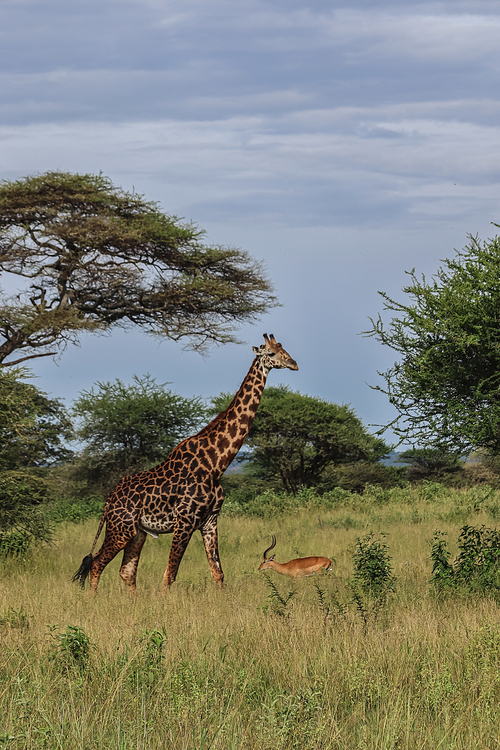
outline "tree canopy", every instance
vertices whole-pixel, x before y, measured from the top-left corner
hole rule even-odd
[[[461,471],[463,464],[458,455],[438,448],[412,448],[399,453],[397,462],[408,465],[407,474],[410,480],[416,480],[430,477],[439,478],[447,474],[453,474]]]
[[[134,376],[134,382],[128,386],[118,379],[113,382],[97,383],[96,387],[82,393],[73,406],[73,414],[80,421],[75,433],[84,445],[82,470],[91,484],[112,483],[123,476],[148,468],[166,459],[173,448],[185,437],[197,431],[206,420],[207,410],[200,398],[185,398],[168,390],[161,384],[157,384],[151,376],[147,375],[141,378]]]
[[[48,172],[16,181],[1,181],[0,186],[0,270],[22,279],[23,286],[15,295],[3,297],[0,307],[0,364],[15,364],[31,358],[56,354],[69,342],[76,343],[83,331],[105,332],[117,327],[139,326],[149,334],[176,340],[185,339],[192,347],[201,349],[211,342],[234,342],[234,328],[268,310],[277,303],[261,265],[240,249],[202,244],[203,230],[160,212],[158,204],[145,201],[142,195],[124,192],[103,175]],[[23,355],[15,359],[8,359],[17,353]]]
[[[322,473],[328,466],[359,461],[376,461],[390,450],[384,442],[368,434],[352,409],[346,405],[339,405],[292,391],[284,385],[266,387],[245,445],[249,448],[248,459],[252,473],[263,478],[278,476],[286,492],[296,493],[300,487],[317,485],[320,481]],[[219,410],[227,406],[229,394],[222,394],[213,401],[214,408]]]
[[[23,553],[32,541],[49,540],[51,525],[41,507],[51,493],[45,470],[47,466],[67,460],[72,455],[65,442],[73,437],[71,422],[61,403],[56,399],[51,399],[31,383],[26,382],[30,372],[20,368],[0,369],[0,555]]]
[[[71,454],[65,442],[72,438],[72,424],[60,400],[50,398],[31,383],[26,382],[29,373],[25,370],[14,368],[0,370],[0,471],[6,471],[45,466],[68,459]]]
[[[470,235],[468,245],[451,259],[445,259],[442,266],[430,282],[416,276],[415,269],[409,275],[412,282],[402,290],[410,299],[405,303],[396,302],[383,292],[384,310],[396,314],[387,326],[379,315],[367,333],[395,351],[401,358],[383,374],[387,388],[380,388],[397,410],[397,416],[391,426],[401,439],[413,441],[416,445],[464,454],[474,449],[485,448],[497,455],[500,451],[500,239],[496,237],[484,242]]]

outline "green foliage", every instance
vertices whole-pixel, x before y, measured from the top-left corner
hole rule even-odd
[[[0,269],[29,280],[21,294],[5,299],[0,309],[0,331],[4,339],[0,347],[0,363],[18,351],[25,356],[7,362],[14,365],[26,359],[58,353],[68,342],[77,342],[82,331],[102,331],[139,325],[150,334],[173,339],[187,338],[193,347],[202,348],[209,342],[233,342],[232,327],[265,312],[276,304],[269,281],[264,276],[260,265],[239,249],[204,245],[201,240],[204,231],[162,213],[156,203],[145,201],[140,194],[124,192],[103,175],[82,175],[63,172],[48,172],[20,180],[0,182]]]
[[[24,557],[34,541],[48,541],[51,537],[51,525],[41,505],[50,496],[50,487],[46,472],[42,467],[68,458],[71,453],[64,445],[64,440],[71,437],[71,423],[59,401],[50,399],[32,384],[24,381],[29,375],[26,370],[18,369],[0,370],[0,557]]]
[[[437,589],[441,591],[452,588],[464,590],[468,592],[500,592],[500,531],[483,526],[479,527],[464,525],[461,530],[458,541],[460,553],[452,565],[449,561],[450,554],[440,532],[435,532],[431,555],[433,562],[433,567],[431,580]]]
[[[452,259],[446,259],[431,282],[417,278],[414,270],[410,273],[411,283],[402,290],[410,298],[407,304],[396,302],[382,292],[385,310],[397,314],[386,328],[380,315],[368,333],[399,354],[402,359],[383,374],[386,382],[386,393],[399,414],[391,426],[397,435],[418,445],[430,446],[463,455],[481,446],[495,453],[500,453],[500,328],[498,324],[498,310],[500,306],[500,238],[496,237],[483,243],[471,236],[469,244]]]
[[[408,478],[412,481],[433,477],[437,478],[463,471],[464,464],[456,453],[451,453],[445,449],[441,448],[413,448],[400,453],[398,459],[398,463],[403,463],[408,465]]]
[[[71,422],[60,401],[56,399],[49,399],[45,393],[26,381],[30,375],[27,370],[20,368],[9,369],[0,369],[0,471],[16,470],[22,467],[44,466],[59,461],[67,460],[71,454],[63,442],[72,438],[72,427]]]
[[[290,616],[291,608],[289,605],[296,594],[296,590],[289,590],[287,594],[281,594],[276,584],[266,572],[263,576],[270,591],[267,597],[271,604],[271,609],[273,613],[282,618],[286,619]],[[266,605],[262,610],[267,611],[268,607]]]
[[[453,587],[455,582],[454,577],[454,570],[453,566],[449,561],[451,554],[448,549],[444,534],[436,530],[433,534],[433,539],[431,551],[431,557],[433,564],[431,580],[438,590],[444,590]]]
[[[225,515],[270,519],[276,516],[286,514],[294,514],[303,509],[313,512],[332,509],[347,508],[357,511],[363,510],[375,516],[383,506],[389,506],[395,509],[412,508],[417,501],[429,504],[453,497],[457,498],[451,505],[453,515],[474,512],[475,507],[495,513],[496,504],[486,505],[484,500],[490,497],[490,491],[479,490],[471,505],[469,494],[455,494],[443,485],[425,481],[421,484],[412,486],[408,483],[385,489],[379,485],[365,485],[362,495],[339,487],[319,494],[314,488],[302,488],[295,496],[284,492],[271,489],[261,491],[257,488],[249,488],[246,492],[242,489],[228,493],[221,512]],[[358,520],[349,520],[349,515],[340,525],[344,528],[357,528],[365,523]],[[411,512],[414,517],[415,509]],[[339,521],[334,521],[337,526]]]
[[[155,690],[157,686],[164,676],[165,672],[164,657],[163,653],[167,640],[167,634],[165,626],[162,626],[161,630],[157,629],[149,630],[144,631],[140,644],[141,648],[139,652],[129,665],[128,670],[129,674],[129,678],[133,687],[138,691],[145,691],[150,694]]]
[[[48,504],[45,509],[47,517],[54,523],[68,522],[73,523],[81,523],[91,518],[100,519],[102,514],[105,500],[104,497],[96,495],[89,495],[75,499],[60,497]]]
[[[167,390],[147,374],[142,378],[135,376],[133,385],[127,385],[118,379],[113,382],[97,383],[97,388],[84,391],[74,403],[73,413],[80,420],[76,434],[86,446],[78,465],[79,473],[86,477],[90,485],[111,484],[122,476],[146,469],[164,460],[180,440],[197,431],[206,419],[207,411],[200,398],[184,398]]]
[[[301,487],[311,487],[321,483],[322,474],[328,466],[357,461],[376,461],[388,452],[389,448],[383,441],[368,434],[352,409],[345,405],[340,406],[320,399],[293,392],[285,385],[265,388],[256,417],[251,427],[246,443],[249,449],[247,470],[253,475],[265,479],[276,478],[286,491],[296,494]],[[229,399],[228,394],[222,394],[213,401],[214,409],[219,411],[227,405]]]
[[[58,626],[54,626],[50,627],[51,633],[56,642],[55,648],[52,655],[58,662],[62,666],[67,669],[76,669],[82,672],[88,667],[91,655],[92,645],[89,637],[81,627],[72,625],[68,625],[65,630],[59,633],[55,632]]]
[[[51,537],[51,525],[42,503],[49,499],[52,492],[46,466],[69,459],[71,453],[63,443],[72,437],[72,425],[60,401],[50,399],[35,386],[24,381],[29,375],[27,370],[17,368],[9,370],[0,369],[0,557],[10,556],[23,557],[34,541],[48,541]]]
[[[385,465],[368,461],[360,461],[353,464],[347,464],[327,467],[323,473],[319,488],[329,489],[333,486],[354,492],[362,494],[368,486],[376,486],[386,489],[401,486],[406,482],[405,472],[403,468]]]
[[[49,541],[52,536],[52,525],[45,508],[42,504],[48,497],[48,485],[43,475],[38,472],[23,470],[21,471],[6,471],[0,472],[0,556],[18,556],[23,557],[33,542]]]
[[[365,634],[371,619],[376,620],[381,610],[387,602],[389,593],[394,591],[395,577],[392,570],[392,559],[388,551],[388,546],[382,541],[374,539],[373,532],[362,538],[357,538],[353,556],[354,570],[353,578],[350,584],[352,600],[360,617],[363,621]],[[387,535],[381,532],[382,539]]]
[[[0,558],[12,558],[25,559],[26,554],[32,545],[33,540],[33,536],[24,531],[12,530],[5,533],[0,531]]]
[[[0,615],[0,632],[8,630],[18,630],[24,632],[28,630],[30,626],[30,619],[32,619],[31,615],[27,614],[23,607],[17,609],[9,607],[3,615]]]
[[[331,495],[318,496],[312,488],[303,488],[293,495],[271,489],[260,491],[251,489],[246,493],[242,491],[229,495],[224,502],[222,513],[235,516],[259,517],[269,519],[279,514],[294,512],[301,508],[308,508],[331,507]]]
[[[232,500],[242,504],[253,501],[257,495],[268,490],[274,490],[274,483],[257,478],[242,470],[230,471],[222,475],[221,479],[221,483],[224,489],[226,498],[231,497]]]
[[[354,569],[354,583],[359,586],[365,593],[369,593],[378,599],[385,599],[390,591],[394,589],[395,578],[392,571],[392,562],[388,550],[388,545],[384,542],[374,538],[373,532],[362,538],[357,537],[355,550],[353,555]],[[387,535],[381,533],[382,539]]]

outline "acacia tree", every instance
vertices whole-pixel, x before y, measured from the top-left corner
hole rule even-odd
[[[103,175],[83,175],[60,172],[48,172],[21,180],[0,182],[0,269],[23,279],[24,288],[13,296],[4,298],[0,308],[0,364],[15,364],[31,358],[56,354],[69,342],[76,343],[83,330],[101,332],[138,325],[151,334],[176,340],[185,338],[192,347],[201,349],[211,342],[234,342],[234,327],[265,312],[277,303],[260,264],[238,249],[202,244],[203,230],[162,213],[156,203],[145,201],[141,195],[124,192]],[[6,360],[16,353],[22,354],[20,358]]]
[[[258,411],[245,444],[250,450],[246,457],[252,473],[261,478],[278,477],[286,491],[295,494],[302,487],[319,485],[323,473],[328,467],[360,461],[376,461],[388,453],[390,449],[383,441],[367,433],[361,422],[349,406],[341,405],[291,391],[285,384],[266,388],[262,396]],[[228,394],[222,394],[213,401],[214,410],[224,408],[230,399]]]
[[[468,245],[453,258],[444,260],[444,264],[430,282],[417,278],[414,270],[410,273],[411,283],[402,290],[410,299],[405,303],[396,302],[381,291],[385,310],[396,314],[386,327],[379,314],[368,333],[400,354],[400,360],[381,375],[385,378],[386,388],[377,388],[385,393],[397,411],[397,417],[390,426],[401,439],[413,441],[416,445],[464,454],[478,448],[484,448],[495,454],[500,453],[500,239],[496,237],[484,243],[470,235]]]

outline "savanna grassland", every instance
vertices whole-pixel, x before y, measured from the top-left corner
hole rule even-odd
[[[266,495],[244,508],[229,499],[220,518],[220,551],[226,579],[224,591],[217,591],[211,581],[200,535],[193,536],[172,590],[164,597],[159,593],[171,537],[146,542],[138,572],[138,596],[130,601],[118,576],[119,558],[106,568],[95,600],[69,580],[91,547],[98,520],[57,524],[54,544],[38,548],[21,559],[9,558],[0,563],[0,749],[151,750],[285,750],[492,749],[500,747],[500,612],[494,589],[472,593],[465,589],[438,591],[430,582],[432,571],[431,547],[434,530],[446,532],[452,561],[462,525],[494,527],[500,515],[500,492],[482,488],[460,491],[429,483],[418,488],[368,489],[363,496],[336,491],[320,499],[308,492],[297,499]],[[281,562],[297,556],[326,555],[334,558],[334,572],[297,581],[256,571],[273,533],[277,535],[276,559]],[[380,541],[394,577],[382,595],[352,583],[357,538]]]

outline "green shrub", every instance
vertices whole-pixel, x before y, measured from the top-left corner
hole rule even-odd
[[[353,555],[354,569],[354,583],[360,586],[363,591],[381,599],[386,597],[388,592],[394,589],[395,578],[392,571],[392,564],[388,549],[388,545],[381,541],[374,538],[373,532],[362,538],[357,537],[355,550]],[[381,533],[382,539],[386,535]]]
[[[76,668],[81,671],[85,670],[89,664],[92,647],[89,637],[81,627],[73,625],[68,625],[64,631],[58,633],[54,632],[57,626],[51,627],[52,635],[56,642],[52,657],[58,661],[61,666],[71,669]]]
[[[453,564],[449,562],[450,554],[443,536],[440,532],[435,532],[431,555],[433,562],[433,568],[431,580],[438,590],[442,591],[449,588],[462,589],[469,592],[500,592],[500,531],[483,526],[479,527],[464,525],[461,530],[458,541],[458,545],[460,552]]]
[[[21,530],[17,531],[13,531],[4,533],[0,533],[0,558],[12,557],[23,558],[28,551],[33,541],[33,535]]]
[[[444,539],[445,535],[443,532],[435,531],[433,535],[433,540],[431,552],[431,557],[433,564],[431,582],[440,590],[444,590],[455,586],[454,574],[455,572],[453,566],[449,561],[451,554],[447,548],[446,540]]]
[[[385,488],[397,487],[405,482],[405,469],[397,467],[388,467],[380,463],[366,462],[359,462],[354,464],[342,465],[330,468],[323,473],[321,486],[327,487],[333,485],[352,492],[363,493],[367,485],[378,486]]]
[[[23,556],[34,542],[50,541],[52,534],[52,524],[47,514],[44,504],[48,494],[48,484],[43,473],[38,470],[0,471],[0,539],[0,557]]]
[[[89,496],[76,499],[60,498],[50,504],[47,508],[48,517],[55,523],[65,522],[80,523],[85,521],[90,518],[100,518],[102,514],[104,505],[104,498],[100,496]]]
[[[303,488],[294,495],[271,489],[255,494],[249,492],[248,494],[238,493],[230,494],[225,500],[222,512],[229,515],[237,515],[253,517],[270,518],[279,513],[292,512],[300,508],[313,507],[321,507],[323,500],[313,488]],[[330,507],[327,501],[324,506]]]

